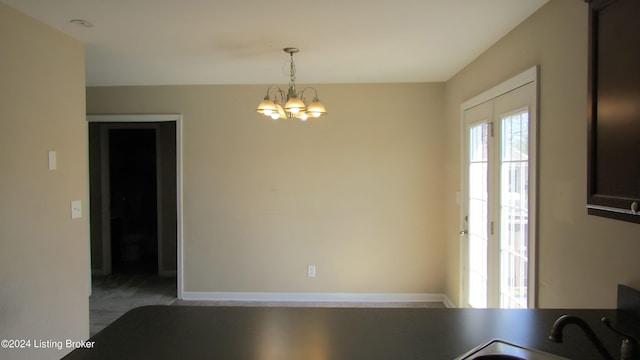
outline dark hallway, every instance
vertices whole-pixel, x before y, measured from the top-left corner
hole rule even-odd
[[[156,147],[156,129],[111,129],[109,136],[111,227],[112,273],[158,273],[157,206]]]

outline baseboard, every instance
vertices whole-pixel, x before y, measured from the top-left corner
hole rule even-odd
[[[241,301],[264,302],[348,302],[371,303],[406,302],[440,302],[444,303],[446,307],[454,307],[452,302],[443,294],[403,293],[283,293],[261,292],[198,292],[184,291],[182,294],[182,300],[203,301]]]
[[[177,271],[173,270],[162,270],[161,272],[160,270],[158,275],[162,277],[176,277],[177,275]]]
[[[443,299],[442,301],[448,309],[449,308],[455,308],[457,307],[446,295],[442,294]]]
[[[173,270],[174,271],[160,271],[159,270],[158,275],[162,277],[176,277],[177,275],[177,271]],[[101,276],[106,275],[103,270],[104,269],[92,269],[90,274],[97,276]]]

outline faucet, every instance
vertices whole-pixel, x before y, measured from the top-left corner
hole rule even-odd
[[[561,315],[555,322],[552,327],[549,340],[559,343],[563,343],[563,334],[562,332],[565,326],[569,324],[576,324],[584,331],[590,341],[597,349],[604,359],[609,360],[614,360],[613,356],[608,352],[602,343],[597,337],[593,331],[584,320],[576,316],[570,315]],[[606,327],[615,333],[624,337],[621,347],[621,360],[640,360],[639,354],[637,350],[638,346],[638,341],[634,338],[617,330],[611,326],[609,319],[604,317],[600,320]]]
[[[636,360],[640,359],[640,353],[637,352],[638,346],[638,341],[634,338],[613,328],[608,318],[604,317],[600,320],[605,326],[615,333],[619,335],[624,337],[621,347],[621,360]]]
[[[563,343],[563,334],[562,332],[565,326],[569,324],[575,324],[579,326],[587,336],[590,341],[596,348],[605,360],[614,360],[613,356],[609,353],[593,331],[585,321],[576,316],[566,314],[559,317],[553,324],[549,338],[549,340],[559,343]]]

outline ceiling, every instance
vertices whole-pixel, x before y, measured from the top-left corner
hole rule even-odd
[[[0,0],[9,5],[82,41],[85,45],[87,86],[190,84],[280,84],[288,82],[288,55],[281,48],[292,46],[301,49],[295,56],[298,83],[345,83],[446,81],[549,0],[300,0]],[[95,26],[87,28],[69,23],[73,18],[90,21]]]

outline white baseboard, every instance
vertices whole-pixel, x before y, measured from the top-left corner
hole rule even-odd
[[[283,293],[261,292],[200,292],[184,291],[182,294],[182,300],[203,301],[240,301],[263,302],[337,302],[372,303],[405,302],[440,302],[444,303],[446,307],[454,307],[452,302],[443,294],[401,293]]]
[[[443,299],[442,301],[448,309],[449,308],[455,308],[457,307],[446,295],[442,294]]]

